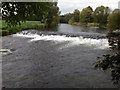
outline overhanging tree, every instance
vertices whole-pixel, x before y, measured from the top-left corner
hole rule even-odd
[[[80,22],[85,23],[86,26],[87,24],[93,22],[93,10],[89,5],[86,9],[85,7],[80,14]]]
[[[52,20],[51,19],[48,23],[47,19],[48,21],[50,17],[51,18],[50,16],[52,15],[52,18],[56,16],[58,16],[59,8],[57,6],[57,2],[3,2],[2,5],[2,18],[6,20],[7,24],[10,26],[16,26],[16,25],[29,19],[29,20],[34,17],[37,17],[37,20],[44,22],[46,22],[48,26],[51,22],[52,24]],[[50,11],[53,11],[53,9],[57,11],[50,13]]]

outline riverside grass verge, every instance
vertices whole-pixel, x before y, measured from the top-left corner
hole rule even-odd
[[[89,26],[96,27],[103,29],[107,29],[107,26],[101,25],[101,26],[97,23],[87,23],[87,24],[79,22],[72,22],[74,23],[69,23],[70,25],[81,26],[86,26],[91,27]]]
[[[99,24],[97,23],[87,23],[87,24],[79,22],[72,22],[74,23],[70,23],[68,24],[79,26],[97,26],[98,28]]]
[[[47,27],[46,26],[45,24],[40,22],[41,21],[30,21],[22,22],[21,25],[13,26],[11,27],[7,26],[6,22],[5,24],[5,20],[0,20],[0,36],[5,36],[17,33],[17,32],[28,29],[32,29],[43,30]]]

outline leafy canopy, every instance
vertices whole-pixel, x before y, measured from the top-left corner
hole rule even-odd
[[[57,16],[58,16],[59,12],[59,8],[57,6],[57,2],[3,2],[2,5],[2,18],[5,19],[9,26],[16,26],[18,24],[27,20],[32,20],[33,18],[37,18],[37,20],[44,22],[48,23],[47,24],[48,26],[51,22],[52,24],[52,20],[51,20],[48,22],[49,19],[54,17]]]

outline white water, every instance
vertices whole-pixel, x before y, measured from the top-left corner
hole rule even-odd
[[[0,54],[2,55],[6,55],[12,53],[11,50],[7,49],[0,49]]]
[[[62,49],[78,45],[83,45],[89,47],[87,46],[92,47],[94,48],[92,49],[104,49],[109,48],[108,40],[106,39],[99,39],[85,38],[81,37],[83,36],[77,37],[68,37],[64,35],[60,36],[61,35],[43,35],[42,33],[42,35],[27,33],[29,34],[18,33],[13,35],[15,37],[19,37],[30,38],[30,41],[28,42],[39,41],[39,40],[46,41],[54,41],[56,43],[67,42],[69,43],[65,45],[60,48],[61,49]]]

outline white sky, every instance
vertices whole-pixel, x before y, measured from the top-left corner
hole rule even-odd
[[[76,9],[79,9],[80,11],[84,8],[88,6],[90,6],[94,9],[93,10],[97,7],[102,5],[110,7],[112,10],[116,8],[118,8],[118,3],[120,0],[58,0],[58,5],[60,9],[61,13],[61,14],[70,13],[68,12],[73,12],[75,8]]]

